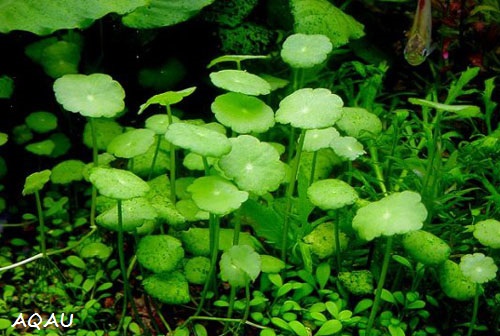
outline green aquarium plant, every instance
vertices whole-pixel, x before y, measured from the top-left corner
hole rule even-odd
[[[475,290],[473,311],[468,331],[467,336],[471,336],[474,330],[477,318],[479,303],[479,297],[482,291],[480,285],[496,278],[498,269],[494,261],[491,257],[488,257],[481,253],[475,253],[473,254],[469,254],[462,256],[459,266],[465,278],[474,283],[475,283]]]
[[[421,198],[419,194],[411,191],[405,191],[400,193],[394,193],[379,200],[360,208],[353,219],[352,226],[357,232],[361,239],[369,241],[381,236],[386,236],[387,238],[385,246],[384,257],[379,279],[378,280],[375,298],[367,324],[366,331],[366,335],[371,335],[372,329],[380,302],[385,280],[388,270],[394,235],[399,234],[404,234],[422,228],[423,223],[427,216],[427,211],[425,207],[421,202]]]
[[[118,240],[117,242],[121,272],[124,283],[124,292],[122,312],[121,325],[125,317],[128,301],[131,295],[126,268],[124,245],[123,206],[123,202],[137,197],[143,197],[150,189],[149,185],[131,172],[114,168],[93,167],[90,172],[89,177],[90,182],[94,185],[101,195],[117,200],[116,212],[117,211]]]

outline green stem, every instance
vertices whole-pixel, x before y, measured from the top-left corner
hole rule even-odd
[[[126,313],[128,296],[129,292],[129,288],[125,261],[124,248],[124,234],[123,229],[122,206],[122,201],[117,199],[118,217],[118,228],[119,226],[118,235],[118,250],[120,267],[124,283],[123,304],[122,310],[122,314],[120,320],[117,330],[120,330],[122,325],[123,325],[124,319]]]
[[[334,223],[335,233],[334,231],[335,237],[336,252],[337,272],[341,272],[342,271],[341,266],[341,257],[340,236],[340,220],[341,216],[340,215],[339,211],[336,212],[336,222]]]
[[[287,245],[289,225],[289,220],[291,212],[292,204],[292,199],[295,189],[296,176],[297,176],[303,146],[305,137],[305,130],[301,130],[300,138],[299,139],[299,143],[297,147],[297,151],[295,157],[286,192],[286,205],[284,217],[282,237],[281,256],[282,261],[286,263],[287,251]]]
[[[97,137],[95,127],[95,123],[93,118],[88,118],[89,123],[91,131],[92,147],[92,156],[93,166],[96,167],[98,166],[98,158]],[[90,221],[90,226],[95,228],[96,206],[97,192],[97,188],[92,183],[91,198]]]
[[[476,283],[475,293],[474,300],[472,316],[468,331],[467,336],[471,336],[474,330],[475,325],[477,320],[478,309],[479,305],[479,295],[481,291],[480,284]]]
[[[201,299],[196,311],[195,316],[198,316],[202,311],[207,294],[212,283],[215,278],[215,273],[219,247],[220,220],[220,218],[214,214],[210,214],[210,218],[209,222],[210,228],[210,244],[211,250],[210,267],[204,287],[201,295]]]
[[[157,142],[155,148],[155,150],[150,168],[150,171],[148,175],[148,180],[151,180],[153,174],[160,148],[161,143],[163,136],[159,134],[155,137],[157,138]]]
[[[369,150],[371,158],[373,168],[379,184],[379,186],[384,195],[387,196],[387,190],[385,185],[385,181],[379,161],[377,148],[372,144],[374,143],[370,143],[369,146]]]
[[[370,314],[365,333],[365,336],[371,336],[371,330],[373,326],[378,309],[381,302],[381,296],[386,277],[388,270],[389,263],[392,250],[393,238],[391,235],[387,239],[384,257],[380,276],[377,287],[374,302]]]
[[[38,215],[38,219],[40,227],[40,246],[42,255],[44,258],[47,257],[46,246],[45,225],[43,211],[42,205],[39,192],[35,191],[36,206]]]
[[[315,151],[313,154],[311,166],[311,169],[309,181],[308,185],[311,185],[315,180],[315,175],[317,161],[318,151]]]
[[[176,201],[176,148],[174,144],[170,143],[170,197],[173,204],[175,205]],[[170,105],[167,105],[166,108],[168,117],[168,121],[169,125],[171,125],[173,121],[171,109]]]

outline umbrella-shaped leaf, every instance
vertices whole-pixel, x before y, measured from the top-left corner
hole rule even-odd
[[[316,181],[307,189],[307,194],[311,203],[324,210],[331,210],[341,208],[347,205],[353,204],[358,198],[356,191],[350,185],[343,181],[335,179],[326,179],[324,180]]]
[[[350,39],[356,39],[364,36],[363,25],[326,0],[291,0],[290,5],[294,19],[294,30],[296,33],[311,34],[322,34],[328,36],[335,49],[348,43]]]
[[[189,285],[184,275],[181,272],[176,271],[172,272],[155,274],[144,279],[143,284],[144,288],[148,294],[162,302],[168,304],[187,304],[190,300],[189,289]]]
[[[257,278],[261,270],[261,264],[260,255],[253,250],[249,245],[237,245],[232,247],[222,254],[220,262],[220,274],[223,281],[227,281],[231,286],[238,287],[244,287],[250,280],[253,281]]]
[[[225,62],[234,62],[239,64],[240,63],[245,60],[263,59],[267,59],[271,57],[269,56],[257,55],[223,55],[212,60],[207,66],[207,68],[211,68],[217,64]]]
[[[127,199],[144,196],[150,189],[149,185],[144,181],[134,174],[128,171],[114,168],[106,168],[96,167],[91,169],[89,177],[90,181],[98,190],[102,195],[116,199]]]
[[[138,114],[140,114],[148,107],[153,104],[158,104],[162,106],[169,106],[180,102],[186,97],[190,95],[195,91],[196,87],[191,87],[183,90],[175,91],[168,91],[154,96],[149,99],[145,103],[141,105]]]
[[[286,39],[281,50],[281,56],[286,63],[295,68],[309,68],[319,64],[325,61],[328,55],[332,50],[332,44],[327,36],[323,35],[319,35],[293,34]]]
[[[61,162],[55,166],[52,170],[51,181],[57,184],[68,184],[74,181],[79,181],[83,179],[83,171],[85,167],[85,163],[79,160],[68,160]]]
[[[100,150],[105,150],[112,139],[119,135],[123,132],[123,127],[115,121],[110,119],[101,118],[93,120],[93,122],[95,135],[97,143],[96,147]],[[92,130],[91,123],[89,122],[84,126],[83,138],[83,142],[87,147],[92,148]]]
[[[211,108],[217,120],[224,125],[231,128],[235,132],[243,134],[255,132],[256,133],[261,133],[265,132],[274,125],[274,114],[272,109],[261,100],[255,97],[249,96],[239,93],[235,93],[231,92],[218,96],[212,104]]]
[[[153,220],[157,218],[157,213],[153,207],[146,198],[139,197],[122,201],[122,230],[126,232],[132,232],[143,225],[145,222]],[[96,218],[96,223],[101,226],[109,230],[118,231],[120,230],[118,216],[118,206],[114,204],[114,206],[105,211]]]
[[[475,253],[473,254],[467,254],[461,257],[461,261],[459,266],[464,276],[469,280],[475,283],[479,283],[481,284],[489,281],[495,279],[498,268],[494,262],[493,258],[487,257],[481,253]]]
[[[261,195],[267,192],[276,190],[283,181],[285,177],[285,164],[280,161],[279,154],[275,148],[267,143],[261,142],[255,137],[247,135],[242,135],[238,137],[230,139],[232,144],[232,148],[230,153],[222,157],[219,161],[219,166],[227,176],[233,179],[240,189],[253,192],[259,195]]]
[[[93,21],[113,12],[121,14],[127,13],[139,6],[143,6],[148,2],[144,0],[114,1],[92,0],[80,1],[82,0],[52,0],[48,1],[30,0],[16,0],[14,1],[3,1],[0,13],[0,32],[5,33],[15,30],[22,30],[31,32],[38,35],[48,35],[57,30],[64,29],[85,28],[91,25]]]
[[[339,157],[352,161],[356,159],[361,155],[366,153],[363,148],[363,146],[360,142],[355,139],[357,138],[346,136],[348,137],[338,137],[333,139],[330,146]]]
[[[50,170],[44,170],[42,171],[33,173],[26,178],[23,190],[22,192],[23,196],[27,195],[32,194],[42,189],[44,185],[48,182],[50,178],[51,172]]]
[[[256,75],[240,70],[222,70],[222,71],[211,73],[210,78],[213,84],[216,86],[229,91],[252,95],[265,95],[270,93],[271,89],[270,85],[267,81]]]
[[[25,147],[28,151],[37,155],[43,155],[48,156],[52,154],[54,149],[55,149],[55,144],[52,140],[48,139],[42,141],[30,144]]]
[[[340,135],[336,129],[332,127],[321,129],[311,129],[306,132],[303,146],[303,150],[312,152],[317,151],[323,148],[328,148],[333,140],[334,139],[340,136]]]
[[[138,245],[136,255],[139,262],[143,267],[156,273],[163,272],[169,272],[177,268],[177,266],[184,257],[184,251],[180,240],[174,237],[167,235],[151,235],[142,238]]]
[[[214,0],[191,0],[187,1],[181,0],[150,0],[147,4],[137,9],[123,17],[122,21],[124,25],[133,28],[155,28],[174,25],[187,20],[199,12],[202,8],[211,4]]]
[[[176,208],[179,213],[188,221],[195,222],[209,219],[209,213],[198,208],[194,201],[190,199],[184,199],[176,202]]]
[[[107,151],[112,154],[118,157],[125,158],[131,158],[145,153],[152,146],[155,141],[155,135],[154,131],[147,129],[135,129],[119,135],[112,140],[107,147]]]
[[[343,102],[339,96],[331,93],[328,89],[320,88],[317,89],[305,88],[296,91],[286,97],[280,102],[279,107],[276,113],[276,121],[285,124],[290,124],[295,127],[307,129],[322,128],[330,127],[341,117]]]
[[[427,216],[427,211],[425,207],[421,202],[421,197],[417,192],[405,191],[387,196],[380,200],[369,204],[359,209],[356,214],[352,222],[352,226],[358,233],[361,238],[369,241],[382,235],[387,236],[391,236],[395,234],[402,234],[421,229],[424,221]]]
[[[196,256],[210,256],[210,230],[207,228],[190,228],[189,230],[181,232],[181,239],[186,250],[189,253]],[[234,229],[223,229],[220,229],[219,240],[219,251],[225,251],[229,249],[233,246]],[[239,245],[247,245],[251,247],[255,250],[260,248],[260,245],[257,239],[246,232],[241,232],[239,235]]]
[[[207,176],[196,179],[188,188],[188,190],[192,195],[192,199],[200,209],[219,215],[225,215],[239,208],[248,198],[248,193],[240,190],[230,182],[218,176]]]
[[[227,153],[231,150],[231,144],[225,135],[202,126],[199,126],[186,123],[174,123],[169,126],[165,135],[166,139],[175,145],[192,151],[203,156],[219,157]]]
[[[96,73],[89,75],[74,74],[66,75],[56,80],[54,84],[54,90],[57,101],[67,110],[71,112],[79,113],[87,117],[113,117],[124,109],[124,102],[125,92],[119,83],[111,78],[109,75]]]
[[[376,135],[380,133],[382,129],[382,124],[379,118],[374,114],[370,112],[363,108],[355,107],[344,107],[342,117],[338,121],[336,125],[343,131],[348,135],[352,137],[358,138],[365,132],[369,134]]]
[[[165,134],[169,125],[169,123],[168,119],[169,119],[168,115],[164,114],[156,114],[146,119],[145,124],[145,128],[149,129],[155,132],[155,134],[161,135]],[[179,122],[179,118],[172,116],[172,122]]]
[[[500,249],[500,222],[494,219],[489,219],[478,222],[474,226],[473,236],[483,245],[495,249]]]
[[[40,133],[46,133],[53,130],[57,128],[57,123],[58,125],[57,119],[55,115],[48,112],[41,111],[37,112],[33,112],[26,117],[25,121],[28,127],[34,131]]]

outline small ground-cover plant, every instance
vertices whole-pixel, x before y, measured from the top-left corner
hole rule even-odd
[[[84,140],[92,150],[91,159],[59,162],[27,177],[23,195],[35,194],[37,215],[24,217],[39,223],[36,248],[15,254],[8,248],[2,249],[1,271],[14,277],[2,289],[1,330],[11,334],[26,331],[13,328],[5,321],[29,310],[73,312],[79,329],[92,330],[97,334],[250,334],[271,335],[424,335],[482,331],[495,332],[498,302],[488,298],[498,291],[497,270],[498,259],[497,164],[488,156],[496,151],[497,136],[494,123],[493,81],[486,81],[483,89],[471,86],[479,70],[471,67],[442,87],[433,87],[426,95],[403,100],[391,97],[393,106],[381,103],[381,84],[387,65],[375,66],[346,61],[339,68],[329,63],[332,51],[350,37],[348,32],[334,40],[298,21],[298,32],[285,39],[279,56],[224,55],[211,61],[209,79],[221,94],[212,98],[211,115],[204,120],[191,118],[189,113],[175,115],[172,106],[194,98],[196,87],[155,94],[138,108],[139,114],[151,114],[147,119],[128,124],[117,116],[136,114],[125,110],[125,90],[117,81],[102,73],[74,74],[78,62],[72,63],[67,74],[49,72],[57,79],[53,85],[54,95],[64,109],[88,118]],[[50,116],[37,114],[26,121],[29,128],[51,131],[57,126]],[[279,61],[286,80],[252,71],[261,65]],[[38,291],[45,296],[13,298],[14,293],[31,288],[19,282],[26,278],[42,287]],[[336,8],[317,0],[330,16],[339,15],[355,28],[360,28]],[[463,313],[443,317],[441,311],[452,311],[454,300],[467,302]],[[292,12],[298,17],[307,12],[307,2],[296,0]],[[30,270],[39,266],[52,278],[30,277]],[[473,140],[456,125],[466,125],[479,140]],[[37,145],[34,154],[41,155],[52,150]],[[10,246],[30,246],[25,241],[12,239]],[[488,197],[467,207],[477,194]],[[51,190],[42,205],[41,188]],[[40,117],[48,123],[43,127],[32,120]],[[155,105],[163,106],[166,110],[153,115]],[[84,211],[71,211],[70,205],[76,205]],[[59,332],[78,334],[77,328]],[[484,125],[488,134],[478,131]]]

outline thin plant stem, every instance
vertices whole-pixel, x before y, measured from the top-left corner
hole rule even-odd
[[[310,174],[309,181],[308,185],[310,185],[314,182],[316,173],[316,167],[317,161],[318,151],[314,151],[313,154],[311,166],[311,170]]]
[[[209,222],[210,228],[210,246],[211,250],[210,267],[204,287],[201,295],[201,299],[196,311],[195,316],[198,316],[201,312],[203,308],[206,298],[207,294],[212,283],[215,278],[215,272],[219,246],[220,218],[214,214],[210,214],[210,218]]]
[[[373,143],[370,143],[368,148],[370,153],[373,168],[379,184],[379,186],[385,197],[386,195],[387,197],[387,189],[385,185],[385,181],[379,161],[377,148],[375,147]]]
[[[150,171],[148,175],[148,180],[151,180],[153,174],[157,159],[160,148],[161,143],[162,139],[162,135],[158,134],[157,136],[156,134],[157,141],[152,161],[150,168]]]
[[[95,127],[95,123],[93,118],[88,118],[89,123],[91,131],[92,147],[92,156],[93,166],[97,168],[98,162],[98,156],[97,139]],[[97,192],[97,188],[92,184],[91,195],[90,221],[90,226],[95,228],[96,206]]]
[[[176,202],[176,148],[174,144],[170,143],[170,194],[170,198],[173,204],[177,203]],[[173,121],[171,109],[170,105],[166,105],[166,109],[168,117],[168,121],[169,125],[171,125]]]
[[[374,302],[370,314],[365,333],[365,336],[371,336],[371,330],[373,326],[378,310],[379,306],[381,302],[381,296],[389,266],[390,256],[392,251],[393,237],[389,236],[387,238],[384,257],[380,277],[377,286]]]
[[[336,254],[337,272],[341,272],[342,271],[341,266],[341,256],[340,235],[340,219],[341,217],[339,211],[336,211],[336,221],[334,224],[335,231],[334,232],[335,241],[336,249]]]
[[[129,290],[128,282],[127,273],[125,262],[124,247],[124,239],[122,211],[122,201],[117,199],[118,219],[118,225],[119,229],[118,232],[118,250],[120,267],[124,283],[123,303],[122,312],[118,328],[116,329],[120,330],[122,325],[123,325],[124,319],[126,313]]]
[[[474,301],[473,305],[473,309],[471,321],[469,325],[469,330],[468,328],[467,336],[471,336],[474,330],[475,325],[477,320],[478,309],[479,305],[479,295],[481,291],[480,283],[476,283]]]
[[[44,258],[47,257],[46,245],[45,226],[43,211],[39,192],[35,191],[36,206],[38,215],[38,219],[40,227],[40,246],[42,255]]]
[[[286,205],[283,224],[282,240],[281,253],[281,257],[282,261],[286,263],[287,251],[287,244],[289,225],[289,221],[292,205],[292,199],[295,189],[296,178],[300,162],[300,159],[304,142],[305,134],[305,130],[302,130],[300,136],[294,163],[292,169],[286,192]]]

